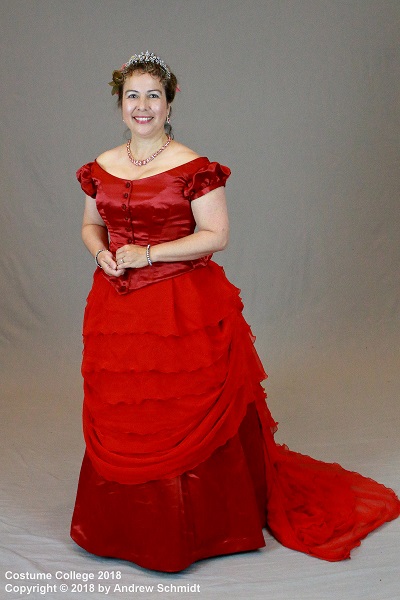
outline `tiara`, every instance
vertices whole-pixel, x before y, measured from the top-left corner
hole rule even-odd
[[[164,72],[167,79],[171,79],[171,72],[170,70],[164,61],[153,53],[148,51],[138,54],[134,54],[127,62],[123,64],[119,70],[113,70],[112,81],[108,83],[112,88],[111,95],[118,94],[120,85],[124,82],[130,66],[139,63],[150,63],[157,64]],[[180,91],[177,86],[177,91]]]
[[[153,53],[146,51],[145,53],[135,54],[120,68],[122,72],[126,71],[130,66],[136,63],[153,63],[158,65],[162,68],[165,73],[167,78],[170,79],[171,73],[168,67],[164,61]]]

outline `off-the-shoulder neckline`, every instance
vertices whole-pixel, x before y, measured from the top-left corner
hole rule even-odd
[[[126,181],[133,182],[145,180],[169,173],[173,171],[191,164],[192,163],[199,160],[208,160],[208,158],[204,156],[200,156],[191,160],[161,172],[149,176],[136,179],[132,179],[119,177],[114,175],[106,170],[98,163],[96,158],[93,162],[97,165],[97,167],[109,176],[113,178],[117,179],[121,181]]]

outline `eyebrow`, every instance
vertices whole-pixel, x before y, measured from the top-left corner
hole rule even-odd
[[[146,94],[147,93],[154,92],[162,93],[163,92],[159,89],[150,89],[152,90],[147,90]],[[141,93],[137,90],[126,90],[125,93],[135,92],[136,93]]]

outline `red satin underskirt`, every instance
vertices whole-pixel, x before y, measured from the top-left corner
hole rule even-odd
[[[71,535],[75,542],[93,554],[124,559],[149,569],[171,572],[180,571],[199,559],[219,555],[252,550],[265,546],[262,528],[266,523],[265,505],[266,489],[262,436],[256,409],[254,403],[249,405],[246,416],[242,422],[237,435],[213,453],[211,457],[192,470],[174,478],[130,485],[107,481],[97,474],[86,453],[83,461],[71,530]]]

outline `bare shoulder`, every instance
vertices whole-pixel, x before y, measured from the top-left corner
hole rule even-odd
[[[106,151],[100,154],[96,159],[99,165],[107,169],[112,169],[117,165],[118,165],[121,159],[126,153],[126,144],[121,145]]]
[[[173,161],[178,164],[183,164],[190,161],[200,157],[200,155],[191,149],[184,145],[178,142],[173,141],[171,145],[171,159],[173,156]]]

